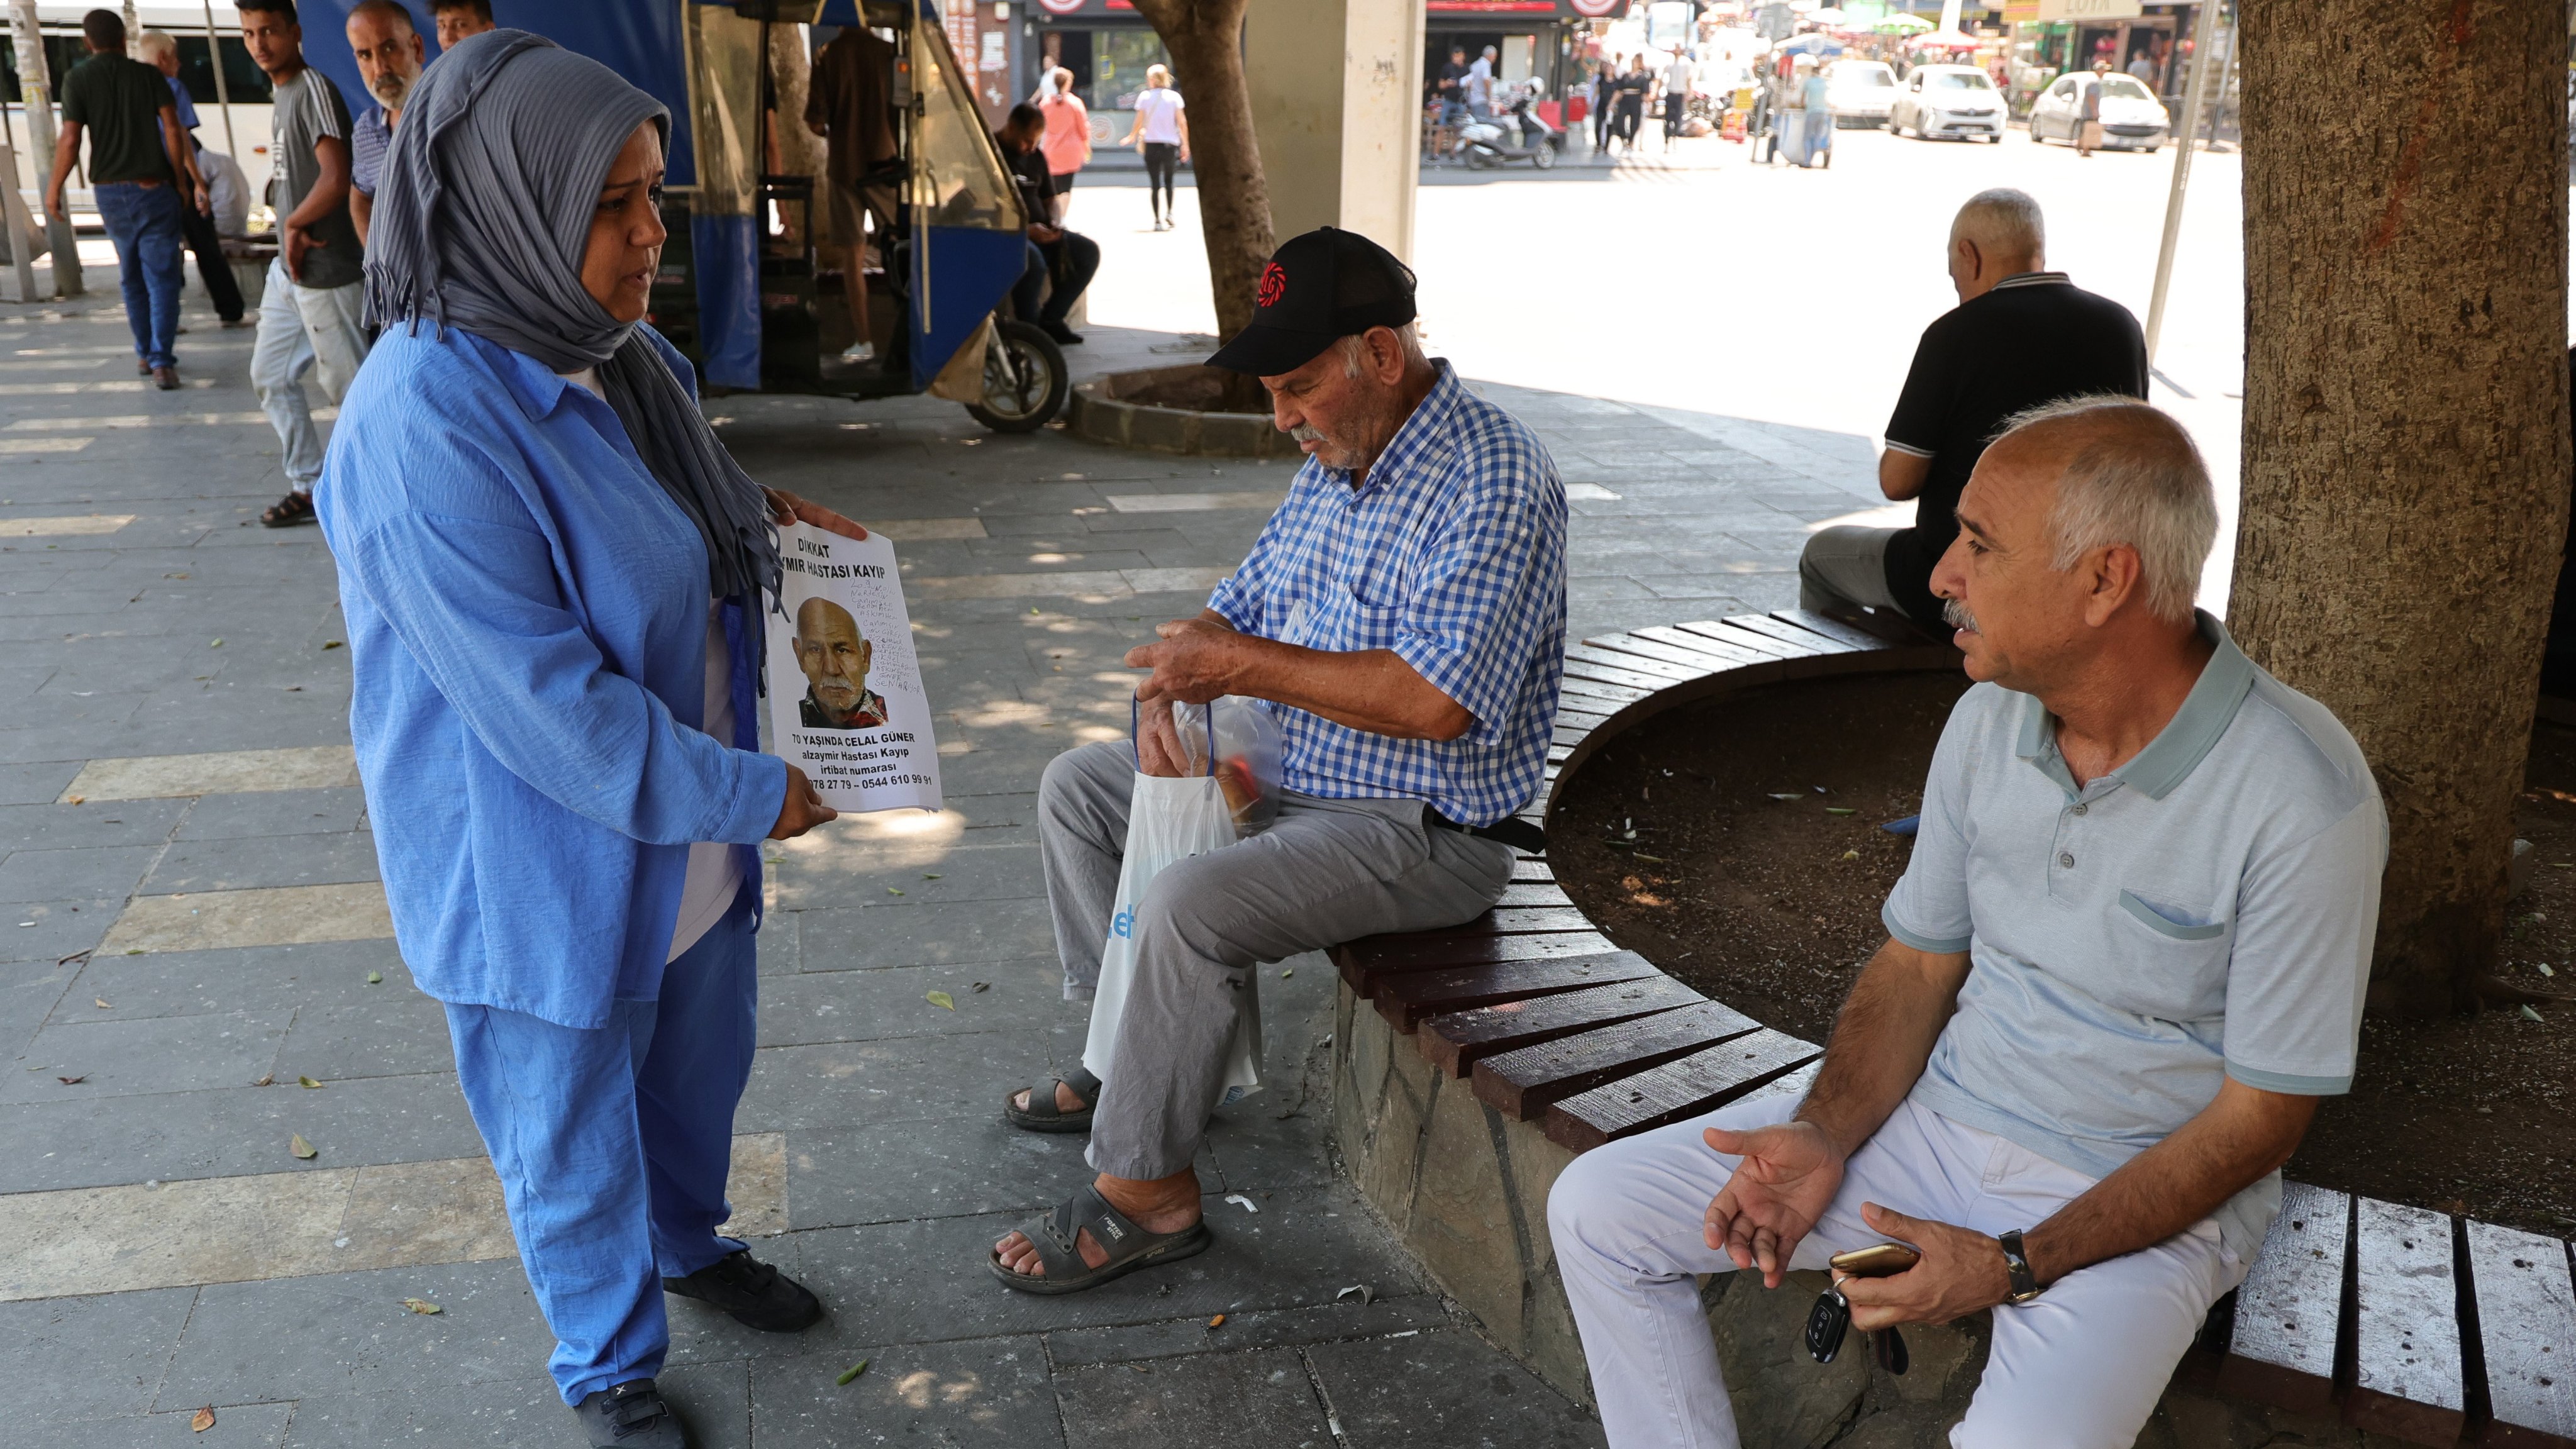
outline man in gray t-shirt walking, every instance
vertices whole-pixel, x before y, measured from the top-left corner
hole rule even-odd
[[[1913,858],[1881,914],[1889,936],[1855,984],[1806,1098],[1754,1102],[1596,1148],[1561,1174],[1549,1200],[1549,1229],[1613,1449],[1734,1443],[1733,1418],[1694,1275],[1759,1268],[1765,1283],[1890,1239],[1918,1250],[1920,1260],[1894,1276],[1839,1279],[1854,1328],[1874,1331],[1993,1310],[1992,1348],[1953,1446],[2131,1444],[2213,1303],[2243,1279],[2280,1204],[2280,1175],[2322,1099],[2350,1088],[2387,848],[2386,814],[2364,757],[2332,714],[2254,666],[2192,598],[2218,523],[2210,479],[2181,426],[2141,401],[2095,396],[2035,409],[1983,452],[1958,504],[1959,535],[1932,573],[1974,680],[1947,724],[1930,769]]]
[[[362,324],[364,266],[362,247],[349,211],[351,114],[333,82],[304,63],[295,0],[236,0],[244,45],[273,83],[273,203],[282,245],[266,276],[251,371],[264,410],[282,440],[289,492],[262,515],[263,524],[280,528],[314,521],[310,491],[321,470],[323,451],[302,380],[311,371],[328,401],[338,403],[365,357],[370,343]]]

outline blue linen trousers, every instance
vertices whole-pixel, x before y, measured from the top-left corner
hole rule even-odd
[[[749,1077],[754,1049],[757,983],[753,892],[746,887],[722,921],[665,968],[657,1000],[616,1000],[602,1029],[571,1029],[525,1013],[481,1005],[446,1005],[460,1084],[503,1187],[507,1210],[531,1286],[558,1342],[548,1366],[567,1405],[620,1383],[658,1376],[670,1343],[660,1278],[694,1274],[745,1245],[715,1232],[732,1214],[725,1197],[734,1113]]]
[[[175,187],[167,183],[148,187],[135,182],[102,183],[93,189],[97,207],[116,251],[124,305],[138,358],[154,367],[175,365],[174,342],[184,283],[182,204]]]

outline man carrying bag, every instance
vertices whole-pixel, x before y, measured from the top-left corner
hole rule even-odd
[[[1280,425],[1310,456],[1247,558],[1197,618],[1167,622],[1126,663],[1153,673],[1140,684],[1138,744],[1091,744],[1057,757],[1039,789],[1040,842],[1068,996],[1093,995],[1129,838],[1138,774],[1180,776],[1169,706],[1230,695],[1263,701],[1284,739],[1278,820],[1258,836],[1165,866],[1132,907],[1133,959],[1105,1081],[1043,1082],[1005,1104],[1015,1126],[1089,1130],[1094,1182],[992,1250],[989,1270],[1018,1291],[1066,1294],[1202,1251],[1210,1241],[1192,1163],[1221,1087],[1253,967],[1364,935],[1460,925],[1499,899],[1530,827],[1513,819],[1540,787],[1565,649],[1564,491],[1551,462],[1526,427],[1468,391],[1445,363],[1424,357],[1414,332],[1413,274],[1383,249],[1355,234],[1324,227],[1283,244],[1259,279],[1254,321],[1210,361],[1263,379]]]

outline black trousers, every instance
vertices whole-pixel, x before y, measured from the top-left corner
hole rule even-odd
[[[1167,216],[1171,206],[1178,162],[1179,144],[1147,141],[1144,145],[1144,162],[1149,181],[1149,193],[1157,216]]]
[[[221,239],[211,217],[184,203],[181,208],[183,237],[198,261],[200,272],[211,300],[221,318],[228,323],[243,319],[245,304],[238,284],[222,251]]]
[[[1667,138],[1682,134],[1688,115],[1688,96],[1676,93],[1667,93],[1664,99],[1663,126],[1664,134]]]
[[[1061,324],[1096,272],[1101,256],[1099,245],[1087,237],[1067,231],[1057,243],[1027,242],[1027,263],[1012,293],[1015,310],[1022,320],[1046,324]]]

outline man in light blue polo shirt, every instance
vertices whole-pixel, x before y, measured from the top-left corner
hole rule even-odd
[[[1912,862],[1882,912],[1890,937],[1857,981],[1807,1099],[1729,1109],[1598,1149],[1568,1168],[1551,1195],[1550,1228],[1613,1446],[1734,1446],[1734,1421],[1691,1275],[1759,1267],[1767,1286],[1838,1253],[1893,1239],[1921,1250],[1910,1272],[1842,1282],[1856,1328],[1877,1329],[1995,1310],[1984,1380],[1951,1445],[2128,1446],[2137,1436],[2211,1304],[2241,1281],[2280,1202],[2279,1174],[2323,1098],[2349,1088],[2386,854],[2386,816],[2363,756],[2331,713],[2254,666],[2192,598],[2217,525],[2210,482],[2186,433],[2163,413],[2125,398],[2089,398],[2025,413],[1980,459],[1959,504],[1960,534],[1933,572],[1972,678],[1935,751]]]

